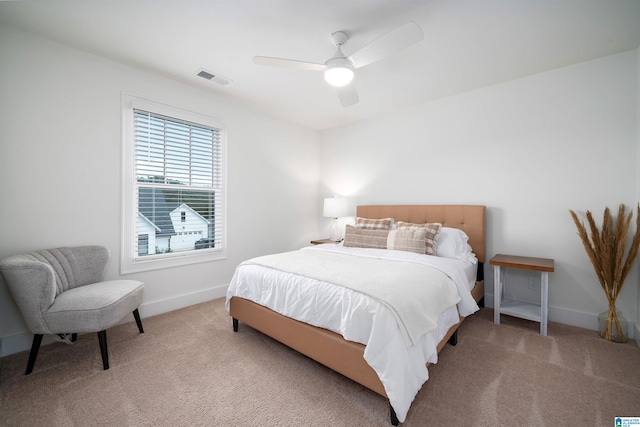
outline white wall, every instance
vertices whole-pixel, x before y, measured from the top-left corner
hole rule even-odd
[[[640,171],[640,47],[636,50],[637,62],[636,71],[637,75],[636,94],[636,138],[637,142],[636,173],[636,199],[640,202],[640,173],[637,172]],[[639,278],[639,282],[635,283],[638,287],[637,313],[635,329],[635,338],[636,342],[640,347],[640,276]],[[640,259],[638,259],[635,264],[640,266]]]
[[[228,256],[226,260],[125,276],[145,281],[145,293],[141,313],[143,317],[174,309],[223,295],[237,264],[248,257],[297,248],[318,237],[321,215],[319,189],[318,134],[314,131],[271,118],[220,96],[214,95],[4,26],[0,26],[0,201],[0,258],[27,251],[62,246],[101,244],[110,248],[112,256],[106,278],[118,278],[121,231],[121,99],[122,91],[222,119],[227,124],[228,196]],[[4,284],[0,278],[0,356],[28,348],[31,339]]]
[[[590,209],[600,220],[605,206],[615,209],[621,203],[634,208],[638,201],[636,110],[637,54],[635,50],[401,110],[391,115],[321,132],[321,192],[352,197],[355,204],[436,204],[487,204],[487,253],[489,258],[497,253],[555,258],[555,272],[550,275],[550,320],[596,329],[596,314],[608,309],[606,299],[578,237],[569,213],[570,209],[582,212]],[[638,317],[638,274],[636,268],[631,274],[618,300],[618,307],[632,324]],[[540,290],[529,290],[530,274],[508,269],[508,279],[519,285],[508,289],[522,299],[536,301]],[[485,284],[488,296],[493,294],[493,275],[487,261],[485,265]]]

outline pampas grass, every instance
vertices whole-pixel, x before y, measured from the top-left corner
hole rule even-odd
[[[608,207],[605,208],[601,232],[596,224],[590,211],[585,212],[590,231],[589,235],[584,224],[572,209],[570,213],[578,230],[578,234],[584,246],[609,303],[609,310],[605,324],[600,333],[602,337],[610,341],[623,342],[628,341],[621,327],[615,305],[616,300],[633,265],[640,245],[640,204],[638,205],[636,217],[636,230],[628,252],[627,251],[627,242],[633,211],[626,214],[625,206],[620,204],[615,224]],[[614,325],[616,334],[612,333]]]

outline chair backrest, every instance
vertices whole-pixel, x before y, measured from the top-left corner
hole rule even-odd
[[[37,251],[25,254],[13,256],[0,261],[0,271],[30,330],[34,333],[48,333],[40,314],[48,309],[53,303],[56,296],[63,292],[73,288],[99,282],[104,278],[110,254],[108,248],[100,246],[82,246],[80,247],[67,247]]]

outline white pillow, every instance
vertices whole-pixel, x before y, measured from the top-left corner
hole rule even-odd
[[[473,263],[473,264],[477,263],[477,259],[473,253],[472,249],[468,243],[468,236],[460,229],[448,227],[442,227],[441,231],[438,237],[438,242],[436,248],[436,256],[451,258]]]

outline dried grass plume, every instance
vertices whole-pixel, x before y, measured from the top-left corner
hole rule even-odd
[[[578,230],[578,234],[582,242],[609,303],[609,311],[605,325],[600,335],[607,340],[619,342],[627,342],[625,332],[621,328],[615,306],[616,300],[620,292],[637,256],[640,243],[640,203],[637,208],[635,233],[628,252],[627,247],[629,229],[633,215],[633,210],[626,214],[625,206],[620,204],[615,224],[608,207],[605,208],[602,226],[602,230],[599,230],[591,212],[587,210],[586,215],[590,233],[574,211],[569,211]],[[617,334],[613,333],[614,324]]]

